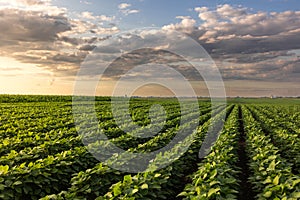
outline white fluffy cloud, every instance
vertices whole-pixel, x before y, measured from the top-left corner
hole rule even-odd
[[[186,33],[192,33],[195,29],[196,24],[196,20],[195,20],[188,16],[178,16],[175,18],[180,19],[181,19],[181,22],[179,23],[167,25],[162,28],[165,30],[175,30],[180,31]]]
[[[118,5],[118,8],[121,9],[126,9],[132,6],[131,5],[131,4],[126,3],[122,3]]]
[[[131,4],[126,3],[122,3],[118,5],[119,11],[125,15],[133,14],[141,12],[139,11],[141,10],[133,9],[129,9],[131,6]]]

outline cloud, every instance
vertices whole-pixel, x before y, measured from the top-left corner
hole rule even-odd
[[[92,5],[92,2],[86,1],[80,1],[80,3],[88,5]]]
[[[87,44],[88,45],[84,45],[79,48],[79,50],[84,51],[91,51],[95,48],[97,47],[95,45],[91,45]]]
[[[109,17],[105,15],[100,15],[96,17],[101,21],[109,21],[109,22],[114,20],[115,18],[115,16],[111,17]]]
[[[57,15],[62,14],[67,12],[66,8],[54,6],[51,4],[52,0],[14,0],[10,1],[0,1],[0,8],[1,10],[10,9],[16,9],[24,11],[30,11],[43,12],[44,14],[53,15]]]
[[[0,10],[0,25],[1,32],[0,33],[2,41],[9,40],[14,40],[20,42],[20,41],[24,42],[45,41],[54,41],[58,33],[67,31],[71,29],[71,25],[68,19],[62,15],[52,16],[46,15],[40,16],[38,12],[32,11],[25,11],[14,9],[8,9],[4,10]]]
[[[194,32],[196,28],[195,29],[196,24],[196,20],[195,20],[188,16],[178,16],[175,18],[180,19],[181,19],[181,22],[179,23],[167,25],[162,28],[164,30],[175,30],[180,31],[186,33],[190,33],[190,34]]]
[[[131,14],[135,14],[141,12],[138,10],[134,9],[132,10],[127,9],[123,10],[120,10],[120,12],[126,16]]]
[[[200,43],[208,52],[217,63],[223,73],[226,80],[261,80],[270,81],[274,80],[287,81],[299,81],[299,72],[295,69],[299,62],[294,54],[289,53],[290,50],[296,49],[300,49],[300,45],[299,41],[300,35],[300,11],[268,12],[259,11],[255,12],[253,10],[240,6],[235,7],[227,4],[223,5],[219,5],[216,9],[210,9],[206,7],[198,7],[194,9],[198,14],[198,19],[202,23],[196,23],[197,21],[188,16],[179,16],[180,22],[175,24],[170,24],[163,27],[165,29],[177,30],[186,33]]]
[[[122,3],[118,5],[118,8],[121,10],[126,9],[132,6],[131,5],[131,4],[126,3]]]
[[[206,73],[206,77],[216,78],[214,68],[212,68],[213,63],[206,56],[203,52],[194,51],[189,44],[192,40],[196,46],[194,41],[182,34],[166,30],[152,29],[148,30],[143,30],[136,32],[120,35],[117,37],[112,37],[100,46],[94,49],[93,54],[90,54],[85,61],[86,70],[83,74],[87,76],[95,76],[102,73],[104,67],[109,66],[109,67],[102,76],[107,80],[116,80],[124,76],[127,72],[135,67],[143,65],[150,64],[149,67],[157,65],[163,65],[167,68],[172,68],[182,75],[188,80],[193,81],[203,80],[196,69],[191,65],[191,61],[195,63],[201,62],[204,65],[197,65]],[[134,74],[130,74],[127,78],[135,80],[147,80],[147,78],[158,79],[162,78],[169,79],[176,82],[178,77],[171,74],[167,71],[154,71],[141,69],[141,71],[135,71]],[[184,52],[189,58],[189,63],[177,52]],[[148,48],[142,48],[146,46]]]
[[[122,13],[127,16],[127,15],[131,14],[135,14],[140,12],[140,10],[134,9],[127,9],[132,6],[131,5],[131,4],[126,3],[122,3],[118,5],[119,11]]]
[[[49,5],[51,1],[52,0],[13,0],[9,1],[10,6],[11,5],[18,6],[27,6],[42,5]],[[6,2],[2,2],[3,4]]]
[[[299,42],[296,42],[300,32],[300,11],[270,12],[272,13],[262,12],[253,12],[249,9],[242,7],[234,7],[227,4],[218,6],[214,11],[206,7],[198,7],[194,9],[198,13],[198,17],[202,21],[198,27],[195,20],[188,16],[184,17],[176,17],[181,20],[181,22],[164,26],[165,29],[184,31],[204,45],[209,52],[213,54],[219,54],[252,53],[288,50],[300,48]]]
[[[82,12],[81,15],[83,18],[90,19],[96,19],[96,18],[93,14],[93,13],[86,11],[84,12]]]
[[[299,48],[300,44],[292,42],[299,36],[300,18],[300,11],[287,11],[279,13],[271,12],[273,13],[261,12],[252,13],[248,9],[241,7],[234,7],[226,4],[219,7],[215,10],[207,10],[207,8],[203,9],[198,8],[199,17],[204,23],[197,28],[204,31],[203,35],[199,36],[199,40],[204,43],[212,43],[211,47],[216,49],[225,53],[235,53],[237,49],[242,52],[252,53],[280,50],[287,50]],[[253,43],[259,44],[254,47]]]
[[[23,68],[15,67],[3,67],[5,68],[1,67],[0,66],[0,71],[3,72],[17,71],[23,70],[21,69]]]
[[[205,7],[198,7],[193,10],[199,15],[196,19],[189,16],[177,16],[178,23],[168,24],[162,27],[162,31],[175,30],[182,32],[190,36],[203,46],[216,62],[226,81],[234,80],[277,81],[299,82],[299,57],[300,53],[292,52],[293,49],[300,49],[300,11],[270,12],[255,11],[239,6],[235,7],[225,4],[212,9]],[[24,63],[31,63],[52,72],[58,76],[74,76],[77,72],[81,63],[95,48],[99,41],[107,40],[111,35],[120,31],[114,22],[115,16],[95,15],[90,12],[78,13],[76,19],[69,17],[68,10],[52,6],[51,1],[19,0],[8,3],[0,3],[0,55],[12,57]],[[170,65],[191,80],[199,80],[194,70],[187,64],[178,58],[160,50],[167,46],[173,46],[164,42],[166,36],[159,31],[145,31],[137,35],[128,35],[129,40],[124,40],[129,49],[138,49],[145,41],[150,44],[154,51],[151,53],[141,50],[124,57],[116,62],[113,71],[108,71],[108,78],[117,78],[130,67],[150,61]],[[102,47],[95,50],[101,55],[104,61],[109,60],[113,54],[121,53],[119,49],[115,49],[113,45]],[[120,13],[127,15],[140,12],[131,8],[131,4],[123,3],[119,5]],[[97,68],[90,68],[90,75],[97,74]],[[182,39],[174,38],[174,43],[181,44]],[[182,43],[182,48],[192,52],[189,48]]]
[[[226,80],[257,80],[261,81],[298,82],[300,81],[300,75],[299,66],[300,62],[299,57],[287,53],[281,52],[283,54],[276,52],[273,56],[271,52],[268,58],[265,57],[269,55],[256,54],[257,58],[252,61],[248,59],[252,58],[251,57],[247,59],[245,57],[241,59],[239,55],[236,56],[239,61],[232,61],[219,63],[219,65],[223,74],[223,78]]]
[[[110,17],[105,15],[95,15],[91,12],[86,11],[84,12],[80,12],[82,13],[78,16],[88,20],[96,20],[109,22],[114,20],[115,18],[114,16]]]
[[[12,57],[23,63],[30,63],[40,67],[61,76],[71,76],[75,75],[81,63],[93,48],[95,43],[105,39],[110,35],[119,31],[117,25],[104,25],[104,22],[112,23],[115,18],[104,15],[94,15],[88,12],[81,13],[77,19],[68,17],[69,13],[67,9],[52,6],[50,1],[35,1],[31,0],[23,1],[18,0],[3,4],[0,3],[0,56],[5,56]]]
[[[125,9],[124,14],[131,14],[138,13],[141,11],[134,9],[132,10],[126,10]]]

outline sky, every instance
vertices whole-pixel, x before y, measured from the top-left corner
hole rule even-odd
[[[97,95],[112,95],[118,82],[123,79],[124,83],[118,85],[124,93],[133,95],[156,96],[188,95],[184,81],[179,81],[178,72],[184,75],[185,80],[189,81],[198,96],[207,96],[210,92],[204,77],[196,76],[196,72],[191,65],[179,56],[161,50],[179,51],[191,58],[198,57],[191,63],[201,66],[204,73],[213,74],[220,73],[228,96],[300,96],[300,5],[298,0],[175,0],[7,0],[0,0],[0,94],[46,94],[73,95],[79,79],[85,83],[79,89],[93,92]],[[202,48],[204,52],[199,52],[187,45],[191,39]],[[145,84],[145,79],[156,83],[162,80],[168,80],[164,86]],[[105,75],[99,67],[99,61],[110,66]],[[139,49],[146,45],[152,48],[152,52]],[[132,69],[139,65],[144,65],[144,68]],[[177,89],[166,88],[167,83]],[[161,65],[175,70],[166,70]],[[131,87],[137,90],[126,91]],[[131,30],[143,30],[134,33]],[[96,88],[91,84],[98,83]],[[100,84],[98,77],[102,77]],[[181,51],[184,47],[187,51]]]

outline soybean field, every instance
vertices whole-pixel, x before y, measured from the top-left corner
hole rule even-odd
[[[197,129],[193,132],[193,136],[186,152],[178,158],[173,159],[176,152],[186,142],[178,143],[175,148],[163,155],[159,154],[149,164],[149,169],[156,169],[156,164],[172,160],[170,164],[160,169],[137,173],[132,173],[115,169],[95,158],[84,143],[83,135],[77,133],[79,128],[74,121],[72,97],[54,96],[16,96],[9,95],[0,97],[0,199],[8,200],[13,199],[27,200],[74,199],[100,200],[105,199],[210,199],[277,199],[296,200],[300,198],[300,99],[267,100],[235,99],[229,99],[226,104],[220,104],[212,106],[209,99],[199,99],[199,108],[190,112],[182,112],[180,104],[176,98],[131,98],[128,112],[131,118],[141,131],[152,122],[148,112],[153,104],[160,104],[164,109],[166,114],[153,116],[163,127],[151,137],[135,137],[118,126],[111,110],[111,102],[109,97],[95,97],[95,105],[90,112],[95,112],[98,120],[96,126],[104,132],[110,142],[127,152],[152,152],[162,148],[172,141],[178,130],[190,123],[197,123]],[[222,121],[224,126],[217,126],[212,129],[214,133],[218,133],[219,137],[211,146],[207,155],[199,159],[199,151],[211,124]],[[92,125],[88,131],[91,138],[96,138],[98,133]],[[86,120],[86,128],[90,125],[85,113],[81,113],[81,120]],[[196,120],[189,122],[190,117],[199,114]],[[89,144],[96,146],[101,144],[96,142]],[[182,125],[181,120],[187,122]],[[81,104],[85,106],[84,99]]]

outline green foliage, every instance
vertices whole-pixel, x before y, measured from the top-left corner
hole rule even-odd
[[[199,165],[199,169],[192,176],[192,183],[186,185],[184,191],[177,196],[182,196],[186,199],[236,199],[238,191],[236,189],[239,185],[237,178],[238,172],[236,165],[238,159],[236,154],[238,137],[238,127],[239,125],[237,120],[238,116],[238,110],[236,106],[227,120],[225,126],[222,131],[219,138],[212,148],[211,153],[205,157],[205,158]]]
[[[298,196],[300,189],[300,177],[292,173],[291,165],[278,153],[278,149],[272,142],[269,136],[264,133],[261,128],[259,122],[254,119],[250,111],[244,107],[243,108],[245,123],[245,130],[247,133],[247,149],[249,154],[251,158],[250,167],[253,173],[249,178],[251,182],[252,182],[257,193],[257,199],[297,199],[296,196]]]
[[[78,120],[84,122],[75,128],[72,106],[72,96],[35,96],[1,95],[0,100],[0,155],[0,199],[42,199],[46,200],[55,199],[171,199],[179,198],[192,199],[237,199],[243,184],[239,179],[242,170],[236,166],[240,163],[238,154],[240,131],[239,115],[237,102],[242,104],[243,119],[246,136],[246,155],[249,159],[249,181],[256,199],[280,199],[293,200],[300,199],[300,159],[299,155],[300,149],[300,113],[297,109],[296,99],[288,101],[282,100],[271,101],[266,99],[260,104],[257,100],[245,99],[232,100],[230,106],[219,105],[215,108],[211,108],[208,100],[199,101],[199,110],[181,112],[179,102],[173,98],[168,99],[154,98],[149,99],[141,98],[130,98],[129,113],[134,123],[130,123],[131,119],[125,119],[123,126],[130,129],[135,125],[141,126],[129,133],[125,133],[116,123],[111,110],[110,97],[79,97],[75,103],[85,108],[85,112],[81,113]],[[189,130],[189,127],[195,123],[199,124],[198,129],[168,151],[157,155],[151,162],[146,173],[131,174],[115,170],[96,160],[87,150],[83,143],[88,144],[88,148],[93,149],[104,143],[97,140],[99,132],[95,127],[100,127],[107,137],[109,141],[122,148],[127,152],[150,152],[158,150],[169,144],[176,135],[177,131],[183,129]],[[213,145],[209,154],[200,161],[198,157],[199,150],[209,126],[214,121],[213,133],[220,133],[220,137]],[[139,138],[131,136],[156,126],[150,125],[154,119],[161,128],[153,137],[145,138]],[[155,115],[152,120],[149,115],[149,110],[153,104],[159,104],[164,107],[166,114]],[[96,111],[98,121],[92,123],[89,119],[89,113]],[[125,167],[128,159],[125,154],[119,154]],[[224,127],[221,131],[222,117],[225,112],[227,117]],[[83,135],[78,135],[77,129],[84,130],[87,135],[83,139]],[[164,168],[154,171],[162,164],[166,164],[174,161]],[[127,109],[122,107],[117,113],[121,115]],[[186,152],[178,156],[179,152],[188,147]],[[191,105],[187,102],[183,105],[186,109]],[[200,112],[199,120],[194,118]],[[95,99],[95,108],[91,106]],[[180,127],[180,121],[186,122]],[[277,102],[286,102],[281,104]]]

